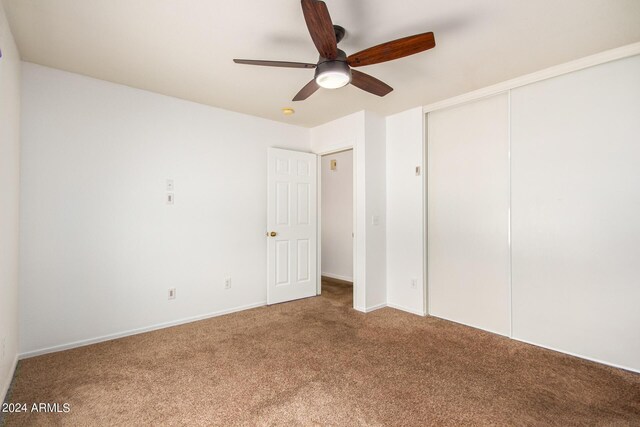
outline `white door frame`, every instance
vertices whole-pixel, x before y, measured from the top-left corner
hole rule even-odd
[[[322,173],[322,157],[328,155],[352,150],[353,173],[352,184],[353,188],[352,199],[353,208],[352,221],[352,244],[353,270],[352,274],[353,280],[353,291],[354,295],[353,302],[355,309],[356,300],[355,296],[356,292],[360,291],[356,265],[357,260],[356,253],[356,217],[357,199],[356,195],[357,187],[356,182],[357,178],[356,167],[356,147],[352,145],[350,146],[344,146],[339,148],[317,153],[317,160],[318,164],[317,171],[318,176],[317,181],[318,185],[317,194],[317,218],[318,222],[317,227],[317,285],[317,295],[321,295],[321,286],[322,266],[321,262],[322,244],[322,200],[322,181],[321,177]]]
[[[428,241],[429,237],[428,232],[428,212],[429,200],[428,183],[429,185],[428,176],[429,171],[428,166],[429,155],[428,148],[428,129],[429,131],[428,113],[423,112],[422,117],[422,140],[423,146],[422,157],[422,181],[423,189],[422,193],[423,225],[423,281],[423,298],[424,316],[430,315],[429,280],[429,275],[428,252],[429,248]]]

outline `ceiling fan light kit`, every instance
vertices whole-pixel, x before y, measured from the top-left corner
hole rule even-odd
[[[315,68],[314,79],[304,86],[292,100],[297,101],[306,99],[321,87],[328,89],[335,89],[343,87],[350,83],[363,90],[381,97],[391,92],[393,88],[381,81],[365,73],[352,69],[352,67],[371,65],[389,61],[418,53],[435,47],[435,39],[432,32],[420,34],[399,39],[378,45],[348,56],[336,46],[346,34],[345,28],[333,24],[326,5],[322,0],[301,0],[303,13],[311,38],[321,57],[316,64],[279,61],[234,59],[234,62],[242,64],[292,68]]]
[[[317,84],[322,87],[328,89],[335,89],[343,87],[350,83],[352,79],[352,75],[351,70],[346,61],[340,60],[326,60],[326,61],[318,63],[316,69],[314,78]]]

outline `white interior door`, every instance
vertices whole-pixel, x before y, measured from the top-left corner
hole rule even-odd
[[[268,148],[267,237],[268,241],[267,258],[267,268],[268,276],[267,299],[268,305],[316,295],[317,272],[317,155],[274,148]]]

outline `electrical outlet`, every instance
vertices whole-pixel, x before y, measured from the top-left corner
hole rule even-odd
[[[174,288],[170,288],[168,291],[168,299],[171,300],[176,298],[176,289]]]
[[[417,289],[417,279],[413,278],[411,280],[411,288],[413,289]]]
[[[173,179],[167,179],[166,182],[166,191],[171,192],[174,190],[174,183]]]
[[[231,287],[231,277],[226,277],[224,281],[224,285],[225,289],[230,289]]]

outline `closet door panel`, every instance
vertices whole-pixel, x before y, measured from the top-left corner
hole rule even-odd
[[[428,114],[428,296],[429,314],[504,335],[510,335],[509,196],[509,101],[506,93]]]
[[[640,57],[636,56],[601,65],[515,89],[511,93],[513,335],[521,340],[615,365],[640,370]]]

